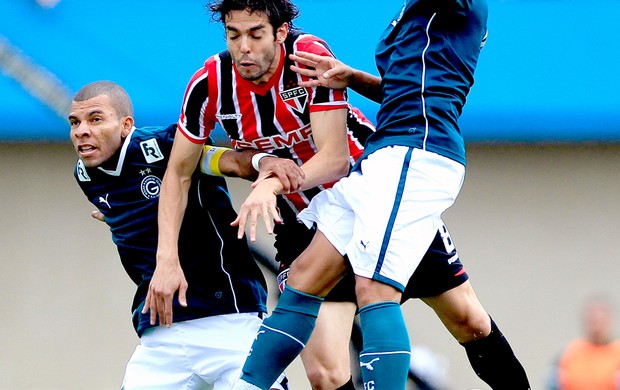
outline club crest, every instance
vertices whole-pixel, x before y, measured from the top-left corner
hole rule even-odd
[[[294,110],[299,113],[302,114],[305,110],[308,99],[308,93],[306,89],[302,87],[295,87],[290,89],[278,92],[280,95],[283,101]]]
[[[161,181],[157,176],[151,175],[147,175],[149,176],[144,177],[141,183],[141,189],[142,193],[145,198],[150,199],[156,198],[159,196],[161,187]]]

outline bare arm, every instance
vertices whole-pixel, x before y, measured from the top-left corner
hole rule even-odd
[[[301,51],[299,51],[294,54],[289,55],[290,59],[307,67],[303,68],[292,65],[290,69],[301,75],[310,77],[311,80],[298,83],[302,86],[309,87],[323,86],[335,89],[343,89],[348,87],[365,97],[378,103],[382,101],[381,84],[381,78],[351,67],[334,58]]]
[[[158,237],[157,260],[155,271],[149,286],[143,313],[150,311],[151,324],[155,324],[158,315],[160,325],[170,326],[173,320],[172,301],[174,295],[177,290],[179,303],[183,306],[187,306],[185,294],[188,286],[179,262],[178,251],[178,243],[179,233],[187,202],[191,178],[197,164],[203,146],[191,142],[177,130],[171,154],[161,188],[158,212],[158,225],[159,233]]]
[[[219,174],[231,177],[238,177],[259,182],[269,177],[277,177],[280,181],[282,185],[284,194],[286,193],[298,191],[304,179],[304,172],[293,160],[287,159],[280,159],[275,156],[271,157],[264,157],[259,160],[259,172],[255,169],[252,163],[252,158],[259,152],[255,150],[247,150],[239,151],[225,148],[208,146],[204,147],[200,165],[202,172],[208,174]],[[213,165],[217,164],[217,172],[214,172]]]
[[[306,176],[300,190],[313,188],[319,185],[337,180],[348,173],[349,165],[349,151],[346,132],[346,123],[347,109],[343,109],[314,112],[310,114],[313,138],[319,151],[301,166]],[[278,224],[281,220],[276,208],[276,195],[282,193],[282,187],[279,181],[273,178],[267,178],[256,185],[241,207],[237,218],[231,225],[239,227],[238,238],[243,236],[246,224],[250,221],[250,229],[249,236],[251,241],[255,241],[257,220],[261,215],[268,233],[272,235],[273,229],[271,218]]]

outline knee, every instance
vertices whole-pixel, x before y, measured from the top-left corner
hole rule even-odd
[[[457,340],[461,344],[481,339],[489,335],[491,331],[491,323],[489,315],[484,310],[474,310],[460,313],[456,316],[450,319],[450,322],[446,325]]]
[[[339,367],[330,368],[314,365],[310,367],[306,367],[306,374],[311,386],[312,390],[333,390],[338,388],[345,384],[351,376],[349,368]]]
[[[392,286],[373,280],[360,277],[356,277],[355,291],[358,303],[360,308],[369,304],[386,301],[393,301],[400,302],[401,296],[402,294]]]

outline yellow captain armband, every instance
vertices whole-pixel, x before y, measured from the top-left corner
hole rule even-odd
[[[210,145],[205,145],[203,148],[202,155],[200,161],[200,171],[204,174],[215,176],[224,176],[219,169],[219,161],[222,155],[227,151],[232,149],[227,148],[223,147],[218,147]]]

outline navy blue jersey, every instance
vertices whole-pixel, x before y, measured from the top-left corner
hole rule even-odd
[[[175,296],[173,312],[175,322],[215,315],[243,312],[266,312],[266,282],[250,251],[246,241],[236,239],[237,229],[229,225],[236,217],[224,178],[195,173],[189,192],[188,203],[180,231],[179,244],[179,259],[189,286],[187,293],[188,307],[181,307]],[[133,322],[139,336],[149,326],[149,314],[141,314],[150,281],[155,269],[158,231],[157,224],[158,201],[161,184],[173,142],[176,125],[165,127],[154,127],[135,129],[128,135],[121,149],[117,154],[118,162],[116,169],[86,168],[80,159],[77,163],[74,174],[82,190],[88,198],[104,215],[119,253],[124,268],[137,287],[132,306]]]
[[[400,145],[428,150],[465,164],[465,147],[458,120],[470,89],[474,82],[474,70],[487,33],[487,0],[407,0],[402,9],[385,30],[376,49],[376,64],[382,79],[382,103],[377,115],[376,132],[370,136],[365,146],[365,156],[385,146]]]

